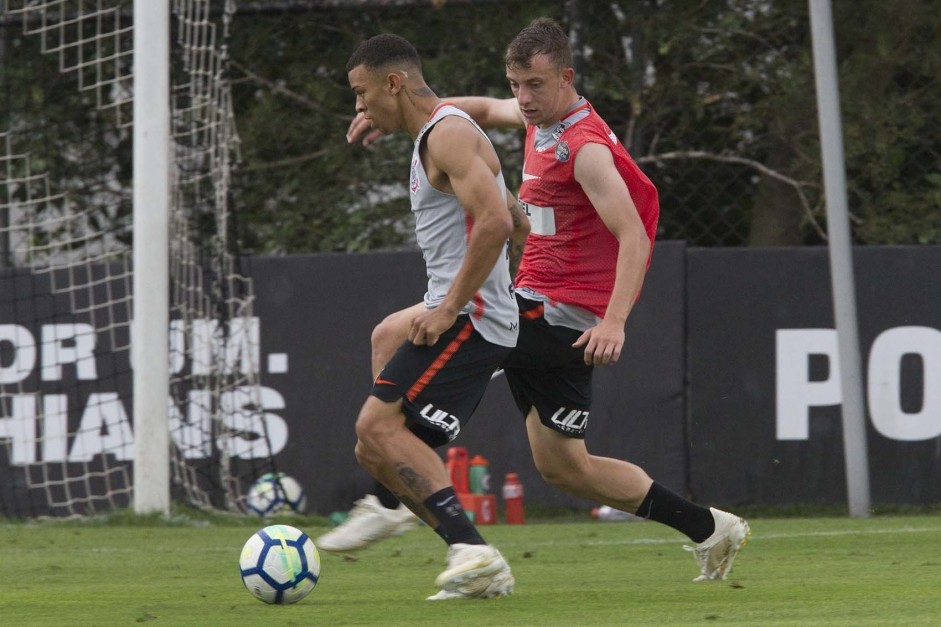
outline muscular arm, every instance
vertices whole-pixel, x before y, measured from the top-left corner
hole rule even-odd
[[[625,183],[616,169],[611,153],[605,145],[591,143],[582,147],[577,154],[574,168],[575,176],[602,220],[619,243],[614,288],[602,323],[584,333],[574,345],[585,345],[585,362],[599,364],[615,363],[619,358],[624,342],[624,328],[628,316],[641,290],[651,246],[638,212]]]
[[[467,113],[483,128],[525,128],[525,122],[520,112],[516,98],[500,99],[489,97],[466,96],[464,97],[450,97],[445,99]]]
[[[445,174],[454,193],[473,223],[464,260],[442,303],[438,307],[415,317],[408,338],[416,344],[434,344],[442,332],[451,326],[463,307],[469,302],[488,276],[500,255],[504,254],[506,243],[513,229],[512,221],[494,174],[484,155],[485,151],[492,151],[490,144],[473,126],[458,118],[444,119],[429,133],[427,143],[427,156],[431,165]],[[497,158],[491,154],[495,163]]]
[[[467,113],[483,128],[524,128],[525,124],[515,98],[501,99],[486,97],[467,96],[448,98],[447,101],[453,103]],[[364,114],[358,113],[351,122],[347,130],[346,139],[349,144],[360,142],[367,147],[382,137],[382,133],[377,130],[372,130],[369,122],[365,119]]]

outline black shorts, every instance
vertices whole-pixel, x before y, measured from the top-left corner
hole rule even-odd
[[[584,347],[573,348],[572,344],[581,336],[582,332],[565,327],[548,325],[543,315],[544,304],[517,296],[520,310],[520,326],[517,346],[503,363],[505,374],[516,404],[524,416],[535,406],[542,424],[567,436],[580,439],[585,437],[592,398],[592,380],[593,366],[584,364]]]
[[[494,372],[512,349],[488,342],[478,333],[467,315],[460,315],[452,327],[443,333],[433,346],[416,345],[408,340],[401,346],[376,379],[370,394],[386,402],[401,400],[409,429],[432,448],[452,442],[470,418],[479,403]]]

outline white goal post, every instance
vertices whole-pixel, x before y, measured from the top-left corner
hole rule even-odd
[[[131,353],[133,367],[134,463],[134,510],[139,513],[170,513],[169,373],[169,256],[170,158],[170,84],[169,25],[170,9],[168,0],[134,0],[134,42],[133,209],[133,285],[134,301],[131,334]]]

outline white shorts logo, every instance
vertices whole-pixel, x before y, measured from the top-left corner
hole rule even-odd
[[[589,412],[575,409],[570,410],[564,407],[560,407],[551,418],[552,423],[561,431],[568,433],[579,434],[584,433],[587,427]]]
[[[460,423],[457,417],[443,410],[437,409],[431,404],[427,404],[420,412],[421,416],[432,425],[437,427],[444,431],[447,436],[449,441],[453,441],[457,436],[460,430]]]

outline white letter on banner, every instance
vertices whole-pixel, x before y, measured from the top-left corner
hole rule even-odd
[[[174,442],[186,459],[204,459],[210,457],[212,441],[212,394],[210,390],[189,390],[185,420],[181,410],[171,398],[170,403],[170,433]]]
[[[230,321],[228,329],[229,331],[224,350],[224,370],[225,374],[258,372],[260,361],[258,350],[260,343],[260,325],[257,316],[246,319],[237,318]]]
[[[805,440],[809,438],[809,407],[837,405],[842,401],[836,331],[832,329],[777,329],[776,334],[776,437],[780,440]],[[829,377],[822,381],[810,381],[810,355],[825,355],[829,361]]]
[[[284,409],[285,405],[283,397],[274,389],[262,386],[258,388],[260,397],[255,396],[253,386],[244,386],[220,394],[220,408],[228,434],[218,437],[217,442],[219,448],[227,451],[230,456],[244,459],[263,458],[277,454],[286,446],[288,439],[288,427],[284,419],[275,414],[263,412],[263,410]]]
[[[214,372],[214,368],[219,358],[222,334],[218,321],[214,319],[193,319],[191,333],[191,374],[196,375],[208,375]]]
[[[901,441],[918,441],[932,439],[941,435],[941,331],[930,327],[908,326],[886,330],[877,337],[872,347],[869,358],[868,401],[874,427],[885,437]],[[901,406],[901,360],[905,354],[920,355],[923,365],[923,401],[920,412],[908,413]]]
[[[68,412],[68,397],[62,394],[43,395],[42,438],[42,460],[48,462],[52,461],[57,462],[67,461],[68,436],[67,432]]]
[[[12,450],[9,462],[14,465],[24,465],[36,462],[36,411],[37,400],[35,394],[23,394],[10,397],[12,416],[0,419],[0,442],[7,439],[12,440]]]
[[[9,342],[13,348],[13,359],[7,367],[0,366],[0,384],[19,383],[29,376],[35,366],[37,353],[35,339],[28,329],[19,325],[11,324],[1,324],[0,329],[0,343]]]
[[[122,402],[117,393],[94,393],[89,395],[79,428],[74,439],[69,456],[69,462],[83,462],[92,460],[94,456],[102,454],[113,454],[117,460],[124,461],[133,460],[133,436],[130,424]]]
[[[43,381],[52,381],[61,380],[63,376],[62,364],[76,363],[76,377],[80,380],[93,380],[97,378],[94,350],[96,343],[96,332],[91,324],[77,323],[75,324],[62,324],[42,325],[42,362],[41,377]],[[68,341],[73,346],[65,346]]]
[[[174,319],[170,321],[169,330],[169,352],[170,374],[178,374],[183,370],[186,364],[186,338],[185,321],[181,319]]]

